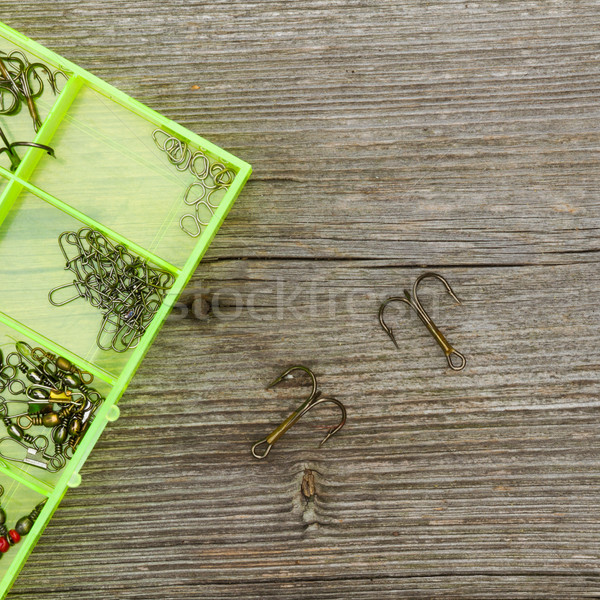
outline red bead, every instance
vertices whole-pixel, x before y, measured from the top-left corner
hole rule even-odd
[[[10,549],[10,545],[6,538],[4,537],[0,537],[0,552],[4,553],[8,551]]]
[[[17,531],[15,530],[10,530],[9,533],[9,535],[13,542],[15,544],[21,541],[21,537]]]

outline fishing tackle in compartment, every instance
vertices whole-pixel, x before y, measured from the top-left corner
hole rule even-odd
[[[34,133],[38,132],[43,124],[37,104],[37,100],[42,97],[47,85],[56,96],[60,91],[58,83],[60,79],[68,80],[67,76],[61,69],[53,70],[48,66],[40,62],[31,62],[23,52],[15,50],[7,54],[0,51],[0,116],[11,117],[21,112],[23,105],[27,106],[33,125]],[[0,136],[3,146],[0,150],[0,154],[6,153],[10,163],[10,169],[13,173],[19,166],[21,159],[15,148],[22,147],[36,148],[47,152],[49,156],[55,157],[53,148],[44,144],[32,141],[9,141],[8,137],[4,130],[0,127]]]
[[[10,142],[1,127],[0,129],[0,139],[4,145],[4,147],[0,148],[0,154],[6,153],[9,158],[11,164],[10,169],[13,173],[17,169],[21,161],[19,154],[15,150],[16,147],[30,147],[43,150],[50,156],[55,157],[54,149],[46,145],[33,142]]]
[[[0,355],[0,387],[11,396],[0,397],[0,420],[5,424],[7,436],[0,439],[0,459],[33,466],[51,472],[60,471],[72,457],[84,435],[93,421],[95,414],[106,398],[90,386],[94,380],[94,376],[72,364],[69,360],[51,353],[42,348],[33,348],[25,342],[16,342],[15,351],[4,357]]]
[[[224,195],[235,178],[234,170],[219,162],[212,162],[207,154],[201,149],[192,151],[188,144],[160,129],[156,129],[152,135],[154,142],[159,149],[166,153],[169,163],[181,172],[189,171],[194,178],[185,191],[183,200],[185,205],[193,207],[191,211],[181,216],[179,225],[182,231],[191,237],[199,237],[202,232],[202,228],[207,226],[219,205]]]
[[[33,508],[29,514],[23,516],[18,519],[13,529],[8,529],[6,525],[7,519],[7,514],[5,508],[0,505],[0,558],[13,546],[21,541],[21,538],[29,534],[42,511],[48,499],[44,499]],[[4,496],[4,487],[0,485],[0,497]]]
[[[64,232],[59,237],[59,245],[66,262],[65,269],[73,274],[72,281],[56,287],[49,291],[49,302],[54,306],[63,306],[82,298],[101,311],[101,321],[96,341],[98,348],[123,353],[137,346],[163,302],[175,279],[174,275],[151,265],[122,245],[113,243],[100,232],[90,228],[83,228],[76,232]]]
[[[42,121],[35,101],[44,94],[46,81],[54,95],[60,94],[58,82],[60,79],[69,80],[65,72],[59,69],[53,70],[48,66],[40,62],[30,62],[29,58],[22,52],[17,49],[9,53],[0,52],[0,115],[12,116],[20,112],[23,105],[27,105],[33,124],[33,129],[37,133],[42,125]]]

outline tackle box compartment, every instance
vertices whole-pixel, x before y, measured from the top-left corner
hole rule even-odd
[[[48,84],[35,100],[42,124],[36,133],[26,106],[15,115],[0,115],[0,126],[10,142],[23,140],[52,147],[54,157],[36,147],[16,147],[21,163],[12,165],[7,152],[0,153],[0,351],[7,355],[18,340],[63,357],[94,376],[94,387],[106,398],[66,467],[55,473],[26,464],[0,459],[0,484],[5,490],[0,502],[7,514],[7,527],[29,512],[43,499],[47,500],[30,533],[3,555],[0,564],[0,598],[4,598],[68,488],[80,485],[79,471],[108,422],[119,418],[119,401],[168,314],[191,277],[252,171],[247,163],[161,115],[74,64],[0,22],[0,54],[24,57],[32,64],[39,62],[66,74],[56,95]],[[87,227],[97,230],[115,244],[121,244],[153,266],[173,274],[174,282],[137,346],[122,353],[97,348],[96,340],[102,312],[81,299],[61,307],[53,306],[47,297],[51,289],[71,281],[58,242],[59,234]],[[192,152],[201,150],[212,164],[222,164],[233,174],[201,224],[197,238],[186,234],[180,227],[181,218],[191,208],[184,203],[186,192],[196,176],[189,169],[179,170],[152,137],[157,128],[188,145]],[[8,96],[0,98],[4,110]],[[0,396],[11,396],[6,390]]]

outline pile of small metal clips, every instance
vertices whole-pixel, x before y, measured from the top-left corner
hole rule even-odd
[[[55,95],[59,93],[57,82],[59,76],[67,80],[66,74],[60,70],[53,71],[46,65],[40,62],[30,62],[24,53],[16,50],[8,54],[0,53],[0,115],[11,116],[18,114],[21,110],[23,105],[26,104],[33,122],[33,128],[36,133],[43,123],[36,105],[36,99],[42,96],[45,90],[44,79],[46,79],[52,91]],[[0,154],[6,151],[11,162],[11,170],[15,171],[20,162],[20,158],[13,148],[23,146],[41,148],[54,157],[54,152],[51,147],[33,142],[9,142],[4,132],[0,128],[0,137],[5,147],[0,149]]]
[[[6,427],[8,436],[0,439],[0,457],[5,460],[19,462],[52,472],[60,471],[72,456],[92,421],[95,413],[104,400],[103,395],[88,386],[94,381],[92,375],[76,367],[65,358],[52,354],[41,348],[33,348],[23,341],[16,343],[16,350],[4,357],[0,351],[0,394],[10,395],[10,400],[0,396],[0,418]],[[52,451],[49,437],[39,432],[51,428]],[[36,428],[37,436],[26,432],[32,427]],[[22,448],[25,457],[19,457]],[[15,414],[15,404],[19,407]]]
[[[153,133],[153,138],[157,147],[166,154],[169,161],[179,172],[189,171],[195,179],[188,187],[184,195],[184,203],[188,206],[194,207],[193,212],[185,214],[180,218],[180,228],[191,237],[198,237],[201,233],[201,227],[207,226],[221,200],[220,193],[227,190],[235,178],[235,174],[232,170],[221,163],[215,162],[211,164],[209,157],[200,149],[192,151],[186,143],[160,129],[156,129]]]
[[[81,297],[102,311],[102,319],[96,343],[100,349],[121,353],[136,347],[161,305],[168,290],[172,287],[175,278],[172,274],[149,265],[146,261],[130,252],[125,246],[112,243],[100,232],[90,228],[83,228],[76,232],[64,232],[59,237],[59,245],[66,261],[65,269],[74,274],[74,280],[49,291],[49,302],[55,306],[63,306]],[[67,288],[73,288],[75,295],[64,300],[55,300],[56,294]]]

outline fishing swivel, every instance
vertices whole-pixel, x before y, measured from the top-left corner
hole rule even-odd
[[[251,450],[253,456],[258,459],[264,459],[269,453],[272,447],[301,417],[314,408],[319,405],[327,403],[333,404],[339,408],[341,413],[341,419],[337,425],[330,427],[327,433],[320,443],[319,447],[323,445],[327,440],[341,430],[346,421],[346,410],[343,404],[338,400],[332,397],[322,397],[321,392],[317,390],[317,384],[316,377],[310,369],[304,366],[299,365],[291,367],[285,371],[270,384],[266,389],[270,389],[279,383],[293,371],[304,371],[310,376],[312,384],[312,390],[309,397],[286,419],[268,435],[254,444]],[[259,450],[262,446],[263,450]]]
[[[456,350],[452,346],[438,328],[423,307],[418,297],[418,286],[425,278],[435,278],[442,282],[450,296],[459,304],[462,304],[453,291],[450,285],[445,278],[438,274],[433,272],[426,272],[417,278],[413,286],[412,297],[408,290],[404,290],[404,296],[390,297],[382,303],[379,309],[379,321],[383,329],[388,335],[398,349],[399,347],[392,330],[385,322],[383,318],[384,312],[388,304],[395,302],[403,302],[409,305],[417,314],[444,352],[446,356],[449,367],[456,371],[462,370],[466,365],[466,359],[464,355]]]

